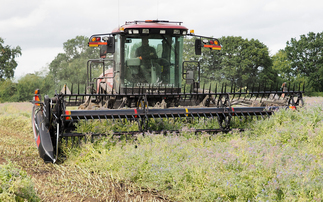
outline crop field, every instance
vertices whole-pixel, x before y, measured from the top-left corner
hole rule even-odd
[[[151,134],[138,135],[133,138],[116,137],[109,136],[99,139],[94,143],[83,143],[78,147],[72,148],[68,147],[64,148],[64,155],[57,164],[46,164],[39,158],[31,127],[31,103],[4,103],[0,105],[0,201],[164,201],[323,201],[323,97],[305,97],[305,107],[297,110],[281,110],[275,113],[271,118],[255,120],[247,125],[249,129],[243,132],[234,131],[226,134],[221,133],[212,135],[205,133],[196,135],[188,128],[179,134],[169,134],[165,135]],[[87,128],[78,128],[85,133]]]

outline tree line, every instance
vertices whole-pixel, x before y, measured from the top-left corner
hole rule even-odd
[[[310,32],[306,35],[301,35],[299,39],[293,38],[286,42],[286,48],[279,50],[275,55],[270,56],[268,47],[263,43],[256,39],[245,39],[241,37],[229,36],[218,38],[222,46],[222,51],[212,51],[208,49],[203,49],[201,55],[195,55],[194,50],[194,38],[184,38],[184,47],[183,60],[199,60],[201,65],[201,83],[224,83],[242,88],[251,83],[264,83],[268,86],[280,84],[284,82],[292,83],[305,83],[305,91],[309,94],[316,92],[323,92],[323,33],[316,33]],[[96,48],[89,48],[87,44],[88,38],[84,36],[76,36],[75,38],[67,40],[63,45],[64,53],[59,53],[51,63],[47,67],[48,73],[37,72],[23,76],[16,82],[13,81],[14,71],[17,66],[16,58],[22,54],[20,46],[14,47],[4,44],[4,40],[0,37],[0,102],[6,102],[27,101],[32,100],[34,90],[38,88],[43,93],[50,95],[54,95],[57,90],[65,83],[85,84],[86,80],[86,64],[88,59],[95,58],[99,58],[99,50]]]

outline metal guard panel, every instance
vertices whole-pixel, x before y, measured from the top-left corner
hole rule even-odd
[[[128,118],[132,118],[136,119],[141,118],[166,118],[189,117],[200,117],[202,116],[208,118],[215,116],[250,116],[265,115],[269,115],[273,114],[274,109],[267,109],[264,107],[241,107],[239,108],[178,108],[156,109],[122,109],[100,110],[75,110],[69,111],[69,115],[68,113],[61,116],[65,119],[69,119],[72,121],[75,119],[109,119]]]

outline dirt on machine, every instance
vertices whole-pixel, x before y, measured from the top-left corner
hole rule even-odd
[[[154,131],[148,127],[149,121],[159,119],[171,119],[175,120],[190,119],[212,119],[218,122],[218,128],[200,129],[195,127],[194,132],[227,132],[232,130],[232,119],[237,117],[241,120],[253,117],[267,117],[273,114],[279,108],[295,108],[303,105],[304,85],[292,86],[286,84],[274,86],[266,86],[266,84],[253,84],[243,87],[229,86],[220,84],[210,85],[201,84],[200,78],[203,73],[200,67],[200,60],[183,61],[183,41],[185,37],[194,37],[196,45],[192,47],[196,55],[201,55],[202,49],[209,49],[213,51],[221,51],[222,47],[219,40],[215,38],[197,35],[187,29],[182,22],[154,20],[147,21],[134,21],[128,22],[109,33],[91,35],[88,43],[89,47],[99,47],[101,58],[89,59],[87,63],[87,80],[84,87],[74,84],[69,86],[65,84],[53,98],[46,95],[42,98],[40,91],[36,90],[33,102],[32,123],[35,141],[41,158],[46,162],[56,163],[63,140],[76,137],[80,138],[86,135],[75,132],[75,125],[82,120],[110,120],[134,122],[138,123],[138,131],[119,131],[118,134],[133,134],[149,132],[156,133],[161,131]],[[94,74],[96,65],[102,65],[102,70],[98,75]],[[92,136],[103,135],[91,133]]]

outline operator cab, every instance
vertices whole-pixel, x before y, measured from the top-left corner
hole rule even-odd
[[[181,22],[157,21],[134,21],[132,22],[127,22],[119,28],[114,30],[111,34],[105,34],[110,37],[104,37],[100,38],[101,43],[107,42],[107,45],[101,45],[101,57],[105,58],[105,53],[114,53],[113,81],[115,90],[121,93],[126,93],[126,91],[133,91],[138,92],[144,88],[143,93],[150,92],[155,89],[163,89],[169,92],[180,92],[182,75],[182,68],[183,38],[187,33],[187,28],[181,25]],[[91,45],[91,41],[95,41],[92,36],[89,45]]]
[[[178,37],[169,35],[151,34],[147,36],[142,36],[126,35],[124,38],[125,42],[124,47],[124,80],[124,84],[128,86],[145,87],[151,86],[158,87],[177,87],[180,83],[181,73],[177,70],[181,70],[182,56],[179,54],[183,41],[182,37]]]
[[[92,35],[89,42],[89,46],[97,47],[100,46],[100,55],[101,59],[88,61],[88,75],[89,84],[96,85],[96,93],[100,95],[104,95],[109,98],[94,97],[95,101],[108,103],[108,108],[119,108],[124,105],[132,107],[138,107],[141,99],[147,98],[149,94],[149,106],[155,106],[166,103],[169,106],[189,106],[196,105],[195,100],[199,103],[204,99],[205,95],[198,96],[193,98],[193,93],[197,93],[199,89],[200,70],[199,61],[183,61],[183,40],[184,36],[195,36],[195,54],[201,55],[201,46],[213,50],[220,50],[221,48],[217,39],[187,33],[188,29],[177,22],[155,20],[153,21],[136,21],[128,22],[108,34],[104,34]],[[101,75],[95,78],[91,79],[91,66],[92,62],[104,63],[109,60],[114,66],[106,71],[103,63],[103,70]],[[182,100],[180,95],[182,88],[182,79],[189,85],[192,93],[186,94]],[[106,54],[113,53],[113,59],[107,59]]]
[[[121,65],[117,66],[116,71],[120,71],[121,88],[147,88],[151,89],[156,88],[160,88],[164,89],[170,88],[172,89],[181,87],[181,70],[182,60],[183,38],[187,32],[187,28],[183,27],[180,22],[158,21],[135,21],[133,22],[127,22],[124,26],[120,28],[121,32],[115,36],[118,42],[119,40],[120,49],[116,49],[115,55],[120,55],[119,61]]]

